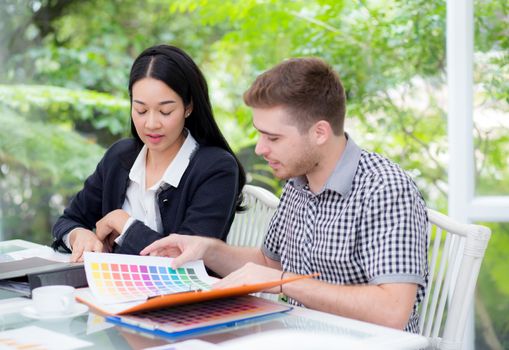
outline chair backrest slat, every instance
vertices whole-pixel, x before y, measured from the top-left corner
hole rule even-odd
[[[441,228],[436,228],[435,234],[435,238],[433,239],[432,258],[429,265],[429,280],[434,280],[435,276],[435,267],[437,262],[439,249],[442,236],[442,232]],[[422,334],[429,337],[429,328],[432,326],[428,326],[429,320],[425,325],[424,321],[428,312],[428,308],[422,308],[420,315],[419,323],[421,326]],[[431,293],[431,282],[426,287],[425,297],[422,305],[428,305]],[[431,241],[432,233],[432,224],[428,228],[428,235]]]
[[[438,250],[437,253],[432,259],[435,263],[434,270],[438,272],[436,276],[434,276],[434,284],[429,283],[428,287],[431,289],[432,285],[434,287],[430,291],[432,294],[431,304],[429,308],[429,315],[435,315],[432,319],[430,316],[427,320],[424,335],[429,336],[431,335],[433,325],[437,315],[436,314],[437,306],[441,295],[442,285],[444,280],[447,258],[444,258],[440,263],[438,260],[440,252]],[[446,252],[450,244],[450,236],[446,235],[443,247]],[[438,233],[442,234],[442,230],[437,230],[437,235]],[[436,266],[438,262],[438,267]]]
[[[237,213],[227,238],[227,243],[236,246],[259,247],[262,245],[264,237],[271,219],[279,203],[279,199],[274,194],[263,188],[251,185],[245,185],[243,191],[244,199],[243,204],[248,208],[243,212]]]
[[[451,234],[447,232],[447,237],[450,243],[449,246],[445,247],[442,256],[441,268],[445,271],[445,278],[443,282],[443,285],[440,291],[440,301],[435,316],[433,324],[433,329],[431,335],[432,338],[437,338],[442,327],[442,322],[446,304],[451,296],[454,286],[452,286],[455,273],[455,267],[457,253],[459,249],[459,237]]]

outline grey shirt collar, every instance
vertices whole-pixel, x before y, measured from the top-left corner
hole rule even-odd
[[[347,141],[345,149],[341,157],[337,163],[333,172],[322,189],[318,194],[322,193],[323,191],[327,189],[335,191],[344,196],[348,194],[352,186],[353,179],[355,175],[361,156],[361,149],[346,132],[345,134]],[[307,184],[307,178],[304,176],[290,178],[289,183],[297,189],[302,190]]]

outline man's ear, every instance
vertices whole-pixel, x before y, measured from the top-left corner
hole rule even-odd
[[[316,122],[311,129],[312,135],[311,135],[315,141],[316,145],[320,146],[324,144],[331,138],[332,134],[332,129],[329,122],[324,120],[319,120],[321,121]]]

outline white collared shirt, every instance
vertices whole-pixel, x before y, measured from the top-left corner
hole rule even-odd
[[[165,184],[178,188],[181,179],[190,162],[190,159],[198,146],[198,144],[189,131],[185,129],[187,135],[185,141],[159,181],[149,188],[145,189],[146,177],[146,157],[148,149],[145,144],[139,153],[130,171],[129,176],[130,181],[126,193],[126,197],[122,209],[128,213],[130,217],[126,222],[119,237],[115,240],[117,244],[121,245],[123,240],[123,235],[135,220],[139,220],[152,229],[162,234],[163,230],[159,207],[157,201],[157,191]],[[63,237],[63,241],[70,250],[69,234],[74,230],[72,230]]]
[[[146,161],[147,149],[146,145],[142,148],[131,169],[129,175],[130,183],[127,189],[126,196],[122,209],[128,213],[130,217],[124,226],[121,235],[117,240],[117,244],[121,244],[122,239],[119,239],[127,230],[135,220],[139,220],[155,231],[162,233],[163,227],[156,195],[159,188],[165,184],[175,187],[178,187],[180,181],[198,144],[189,131],[187,130],[187,136],[183,144],[175,157],[166,170],[161,179],[148,189],[145,188],[146,178]]]

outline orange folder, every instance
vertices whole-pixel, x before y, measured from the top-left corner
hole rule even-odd
[[[185,304],[198,302],[222,298],[233,297],[254,293],[269,289],[276,286],[303,279],[317,276],[319,274],[313,274],[309,275],[301,275],[274,281],[212,290],[183,292],[156,296],[143,301],[138,301],[115,304],[106,304],[98,302],[90,292],[88,288],[77,290],[76,300],[87,305],[96,312],[106,315],[122,315],[141,311],[145,311]]]

